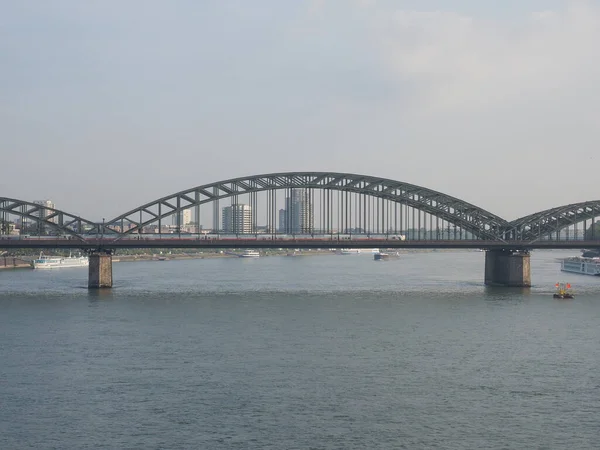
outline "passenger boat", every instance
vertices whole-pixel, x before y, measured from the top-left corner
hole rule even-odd
[[[561,270],[565,272],[577,273],[578,274],[600,276],[600,258],[598,257],[591,258],[585,257],[580,257],[571,257],[561,260]]]
[[[260,257],[260,253],[258,251],[247,249],[249,250],[245,250],[240,256],[239,254],[240,257],[249,258],[255,258]]]
[[[345,255],[351,255],[360,254],[362,250],[358,249],[344,249],[344,248],[339,250],[338,254]]]
[[[89,261],[88,257],[84,256],[72,257],[74,256],[69,255],[69,257],[51,256],[46,256],[41,253],[38,259],[33,260],[31,264],[33,269],[50,269],[70,267],[82,267],[89,266]]]
[[[391,257],[390,256],[389,254],[384,252],[378,251],[373,254],[374,256],[374,260],[376,261],[383,260],[387,260]]]
[[[570,299],[574,298],[573,294],[570,292],[571,286],[569,283],[556,283],[555,287],[556,287],[557,291],[553,294],[553,298],[566,299]]]

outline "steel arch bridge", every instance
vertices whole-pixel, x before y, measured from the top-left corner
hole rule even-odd
[[[462,229],[482,239],[493,239],[508,225],[504,219],[467,202],[427,188],[397,181],[369,176],[344,173],[320,172],[295,172],[291,173],[278,173],[238,178],[203,185],[175,193],[133,209],[109,221],[107,226],[124,228],[125,223],[132,225],[124,234],[134,233],[143,227],[178,214],[183,210],[197,207],[207,203],[217,205],[220,200],[230,198],[236,201],[239,196],[248,195],[252,204],[254,194],[267,191],[273,201],[276,191],[287,190],[306,190],[308,199],[315,204],[314,191],[318,190],[330,196],[324,195],[320,206],[327,204],[330,208],[336,200],[330,195],[334,192],[361,195],[405,206],[437,218]],[[344,209],[338,202],[337,207]]]
[[[380,231],[397,233],[412,227],[447,230],[447,238],[451,236],[450,229],[454,230],[454,239],[477,239],[486,241],[532,243],[541,239],[558,238],[560,230],[583,223],[587,230],[587,222],[595,223],[596,218],[600,217],[600,201],[591,201],[566,205],[535,213],[510,222],[477,206],[449,195],[416,185],[384,178],[346,173],[324,172],[288,172],[241,177],[202,185],[166,196],[140,206],[103,223],[98,223],[66,212],[25,201],[0,197],[0,225],[7,222],[7,217],[16,216],[25,223],[34,224],[38,232],[68,236],[72,239],[85,241],[91,235],[101,234],[114,241],[135,234],[143,233],[145,227],[158,224],[159,229],[166,219],[175,217],[179,230],[182,210],[195,210],[198,223],[201,207],[212,203],[213,224],[218,222],[220,201],[230,200],[231,205],[238,205],[240,198],[247,198],[252,210],[252,221],[256,224],[259,194],[267,199],[262,206],[265,211],[268,231],[276,234],[277,192],[284,191],[289,199],[293,191],[301,191],[310,207],[319,212],[321,223],[320,232],[333,233],[333,215],[337,216],[337,225],[369,234],[375,227]],[[318,229],[312,225],[297,234],[313,234]]]

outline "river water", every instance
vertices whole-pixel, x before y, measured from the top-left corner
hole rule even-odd
[[[486,288],[483,284],[484,253],[476,252],[407,253],[397,260],[375,262],[370,255],[199,259],[114,264],[115,288],[93,293],[86,289],[87,270],[79,268],[48,271],[0,271],[0,449],[458,449],[598,449],[600,432],[600,278],[561,273],[556,259],[575,252],[533,252],[532,257],[532,289]],[[556,281],[570,281],[577,296],[572,300],[554,300],[552,295]]]

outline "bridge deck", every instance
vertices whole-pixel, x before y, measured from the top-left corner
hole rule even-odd
[[[114,240],[110,238],[96,238],[83,240],[75,239],[55,239],[30,237],[26,239],[0,239],[0,249],[87,249],[91,250],[100,248],[109,250],[147,248],[175,248],[214,249],[237,248],[301,248],[306,249],[329,248],[353,248],[357,249],[372,248],[416,249],[497,249],[525,250],[538,249],[569,249],[600,248],[600,241],[571,240],[567,241],[542,240],[534,242],[512,241],[507,242],[482,240],[409,240],[405,241],[379,238],[349,240],[301,238],[294,239],[268,238],[224,238],[220,239],[184,238],[147,238]]]

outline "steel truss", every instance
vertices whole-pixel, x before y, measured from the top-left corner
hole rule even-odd
[[[203,185],[169,195],[131,210],[107,222],[107,226],[119,231],[128,228],[121,236],[137,232],[147,225],[161,223],[163,219],[188,209],[212,202],[216,205],[222,199],[260,192],[290,189],[316,189],[361,194],[402,204],[438,218],[459,227],[480,239],[501,239],[502,233],[509,222],[481,208],[464,201],[436,191],[407,183],[381,178],[356,174],[325,172],[291,172],[259,175],[237,178]]]
[[[600,217],[600,200],[565,205],[538,212],[512,221],[506,231],[504,239],[532,242],[551,236],[570,226],[582,223],[586,224],[590,220],[592,224],[596,218]],[[592,227],[592,240],[600,236],[594,236],[594,227]]]
[[[43,229],[45,233],[53,235],[67,235],[77,239],[84,239],[83,235],[91,233],[102,233],[102,225],[72,214],[66,212],[30,202],[4,197],[0,197],[0,220],[5,221],[7,216],[14,215],[19,216],[24,223],[34,223],[38,225],[38,231]],[[107,228],[103,231],[107,233],[113,233]]]

